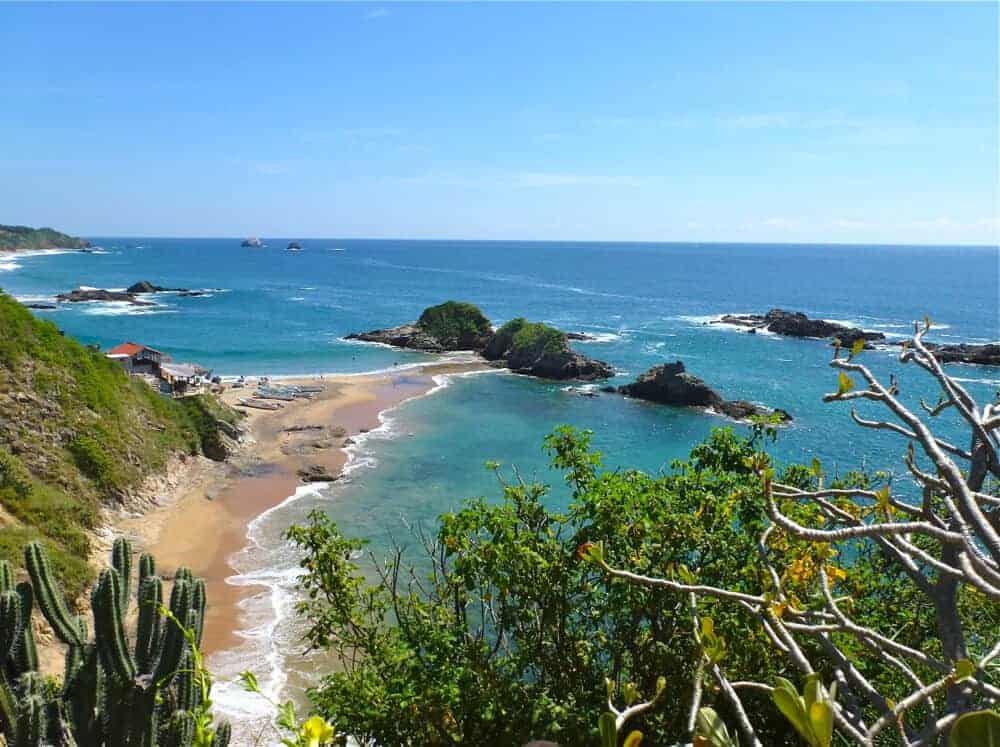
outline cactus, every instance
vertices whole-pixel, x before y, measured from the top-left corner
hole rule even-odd
[[[0,560],[0,592],[4,592],[13,590],[15,585],[13,569],[8,561],[4,560]]]
[[[85,618],[74,615],[57,583],[48,557],[42,545],[33,542],[25,548],[25,565],[32,582],[17,584],[10,564],[0,560],[0,732],[10,747],[39,747],[43,745],[111,747],[157,747],[164,744],[193,747],[195,734],[211,723],[200,668],[200,654],[191,647],[201,641],[206,601],[204,580],[196,579],[188,568],[178,569],[171,592],[168,615],[163,612],[163,585],[151,556],[144,554],[139,557],[137,579],[133,579],[132,547],[125,539],[113,544],[111,566],[100,573],[91,595],[92,639]],[[40,675],[30,619],[36,600],[40,611],[66,650],[62,688],[50,686]],[[134,641],[127,635],[124,620],[135,588],[139,616]],[[207,736],[213,747],[227,747],[232,732],[228,724],[221,724]]]
[[[6,660],[21,635],[22,616],[20,596],[14,591],[3,591],[0,595],[0,661]]]
[[[215,739],[213,743],[213,747],[228,747],[231,740],[232,731],[231,730],[231,725],[228,721],[224,721],[219,724],[215,734]]]
[[[157,652],[156,647],[161,638],[161,620],[160,607],[163,603],[162,594],[162,582],[157,576],[147,575],[140,583],[137,600],[138,610],[138,616],[135,657],[139,672],[146,674],[150,673],[155,662]],[[140,574],[142,571],[142,564],[140,560]]]
[[[167,734],[165,742],[168,747],[191,747],[193,741],[195,730],[195,725],[194,720],[190,713],[183,711],[176,711],[171,718],[167,730]]]
[[[104,568],[92,593],[91,600],[94,616],[95,637],[102,665],[105,671],[122,683],[128,683],[134,680],[136,673],[135,664],[128,650],[124,629],[121,583],[117,570]]]
[[[146,579],[155,575],[155,561],[152,555],[148,553],[141,553],[139,560],[139,580],[140,586]]]
[[[131,589],[132,553],[131,543],[124,538],[119,538],[114,541],[112,549],[112,567],[118,572],[121,583],[121,597],[122,613],[127,612],[129,606]]]
[[[34,605],[34,597],[31,585],[27,583],[19,583],[15,589],[20,599],[21,617],[20,632],[16,639],[10,656],[11,674],[14,678],[27,671],[37,671],[38,667],[37,651],[33,632],[30,621]]]
[[[58,638],[67,645],[82,645],[79,628],[74,617],[69,612],[63,593],[56,585],[53,573],[46,553],[39,543],[33,542],[25,547],[25,562],[40,609]]]

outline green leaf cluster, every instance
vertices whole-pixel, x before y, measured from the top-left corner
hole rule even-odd
[[[481,347],[491,332],[491,323],[478,307],[471,303],[456,301],[449,301],[424,309],[418,321],[418,326],[436,339],[446,348],[458,348],[463,347],[473,349]]]

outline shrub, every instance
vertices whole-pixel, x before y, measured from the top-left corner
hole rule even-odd
[[[459,346],[478,347],[485,343],[485,338],[491,334],[491,323],[478,307],[470,303],[454,301],[449,301],[425,309],[418,321],[418,325],[446,347],[455,347]]]

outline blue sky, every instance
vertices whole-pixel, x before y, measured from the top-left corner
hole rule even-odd
[[[998,235],[998,5],[945,3],[645,4],[254,4],[0,4],[0,222],[50,225],[89,235],[218,235],[635,240],[996,243]]]

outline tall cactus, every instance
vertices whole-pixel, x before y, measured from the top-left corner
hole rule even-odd
[[[121,584],[121,590],[122,612],[127,612],[130,600],[132,567],[132,549],[131,544],[126,538],[118,538],[113,542],[112,553],[112,567],[118,572]]]
[[[15,585],[15,576],[10,564],[0,560],[0,730],[10,747],[38,747],[45,745],[111,747],[158,747],[163,744],[193,747],[196,723],[203,724],[206,710],[190,640],[200,644],[206,605],[205,584],[185,568],[178,569],[171,589],[168,616],[163,613],[163,582],[156,574],[155,560],[146,553],[139,557],[137,580],[133,581],[132,546],[122,538],[113,544],[111,567],[101,572],[90,596],[94,635],[91,640],[85,619],[74,615],[58,583],[44,548],[35,542],[25,547],[25,566],[32,581]],[[36,599],[40,611],[66,649],[63,685],[58,691],[47,685],[39,673],[31,617]],[[139,611],[134,640],[127,636],[125,622],[133,589]],[[213,747],[227,747],[232,732],[225,722],[209,733]]]
[[[78,646],[84,644],[76,620],[70,613],[63,594],[56,584],[47,554],[39,543],[31,543],[25,549],[25,562],[40,609],[58,638],[65,644]]]

